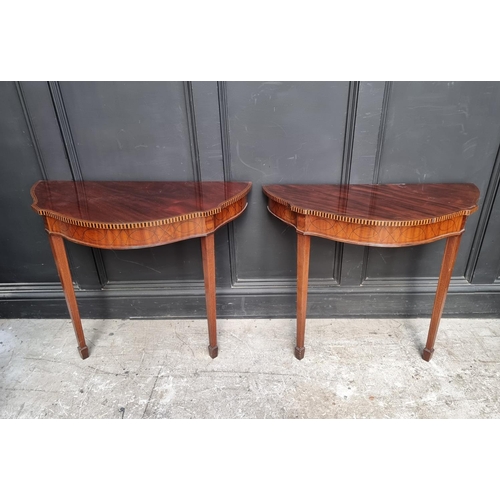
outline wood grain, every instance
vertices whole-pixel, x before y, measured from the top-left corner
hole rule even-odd
[[[132,229],[158,226],[196,218],[203,218],[220,213],[224,208],[230,206],[247,195],[251,188],[250,182],[128,182],[124,181],[104,182],[40,181],[30,189],[33,200],[32,208],[39,214],[74,225],[96,229]]]
[[[429,361],[432,357],[434,350],[434,346],[440,321],[444,307],[447,293],[458,251],[461,239],[461,235],[456,236],[452,236],[447,239],[441,268],[431,320],[428,332],[427,341],[422,356],[424,360]]]
[[[88,358],[89,352],[85,339],[82,325],[74,290],[72,278],[64,243],[62,237],[58,235],[49,234],[49,240],[54,257],[55,262],[62,286],[77,340],[79,353],[82,359]]]
[[[307,307],[308,278],[309,274],[310,248],[310,236],[299,233],[297,235],[297,340],[295,350],[295,355],[298,360],[303,359],[305,352],[304,342],[305,340],[305,330]]]
[[[48,234],[77,339],[81,357],[85,359],[89,355],[85,340],[65,249],[63,238],[87,246],[115,250],[153,247],[197,237],[201,238],[209,336],[209,354],[213,359],[218,355],[216,320],[216,293],[214,231],[239,216],[247,206],[247,195],[251,188],[251,183],[227,182],[91,182],[41,181],[32,186],[33,208],[43,219]]]
[[[263,185],[263,192],[271,199],[288,208],[293,212],[338,221],[365,225],[398,226],[409,226],[424,225],[473,213],[477,208],[479,189],[473,184],[401,184],[340,186],[336,185]]]
[[[214,235],[213,233],[201,239],[202,258],[204,278],[206,302],[209,337],[209,355],[213,358],[217,357],[218,353],[216,322],[216,287],[215,258]]]
[[[296,359],[303,359],[305,351],[304,343],[307,300],[310,236],[315,236],[351,244],[387,247],[400,247],[427,243],[448,237],[442,264],[439,281],[426,344],[422,357],[428,362],[432,357],[436,336],[461,238],[467,217],[476,210],[480,190],[472,184],[393,184],[389,185],[353,185],[347,186],[325,185],[267,185],[262,188],[268,199],[268,210],[279,219],[295,228],[297,233],[297,341],[295,352]]]
[[[304,215],[269,198],[268,203],[268,210],[278,218],[296,228],[297,232],[308,235],[321,237],[345,243],[383,247],[391,247],[410,246],[433,242],[462,232],[466,215],[461,215],[421,225],[394,226],[388,225],[373,225],[368,223],[348,222],[312,215]]]
[[[205,236],[213,232],[218,228],[239,216],[247,207],[246,198],[241,198],[214,215],[210,215],[166,223],[161,225],[146,227],[114,229],[108,228],[95,228],[78,225],[50,217],[45,215],[46,228],[49,233],[58,234],[73,242],[92,247],[107,249],[133,249],[153,247],[197,237]]]

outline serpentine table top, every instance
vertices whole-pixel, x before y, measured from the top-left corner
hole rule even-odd
[[[77,339],[80,356],[84,359],[89,356],[81,322],[63,238],[83,245],[106,249],[121,249],[146,248],[198,237],[201,241],[209,336],[209,353],[212,358],[217,356],[215,270],[214,230],[240,216],[247,206],[246,197],[252,186],[250,182],[135,182],[131,181],[103,182],[41,181],[32,186],[33,210],[43,217]]]
[[[268,198],[268,209],[276,217],[295,228],[297,232],[297,342],[294,355],[302,360],[305,350],[304,343],[310,248],[310,236],[316,236],[346,243],[385,247],[397,247],[429,243],[443,238],[447,239],[426,345],[422,356],[426,361],[430,360],[434,351],[434,343],[461,237],[468,216],[477,210],[479,191],[475,184],[397,184],[375,185],[301,185],[295,184],[262,186]]]

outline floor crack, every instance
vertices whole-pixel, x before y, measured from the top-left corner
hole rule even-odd
[[[145,415],[152,397],[153,393],[154,390],[158,381],[161,371],[163,367],[161,365],[157,375],[154,383],[152,388],[147,402],[142,416],[141,419],[143,419]]]

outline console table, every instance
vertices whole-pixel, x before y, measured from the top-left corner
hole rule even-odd
[[[432,357],[437,332],[453,268],[467,217],[477,210],[478,188],[472,184],[390,184],[386,185],[267,185],[262,188],[268,199],[268,210],[279,219],[297,229],[297,340],[295,352],[296,359],[303,359],[305,350],[304,344],[310,248],[310,236],[316,236],[346,243],[385,247],[398,247],[423,244],[447,238],[427,340],[422,357],[428,362]]]
[[[98,182],[41,181],[32,186],[33,209],[43,218],[77,339],[79,354],[83,360],[89,356],[80,317],[63,238],[83,245],[106,249],[133,249],[157,246],[197,237],[201,237],[201,242],[209,337],[209,354],[214,359],[218,353],[216,326],[216,297],[214,231],[240,215],[247,206],[246,197],[252,186],[249,182]]]

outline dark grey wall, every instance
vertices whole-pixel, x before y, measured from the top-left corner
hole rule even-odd
[[[261,186],[267,183],[313,183],[474,182],[481,190],[480,210],[468,219],[444,314],[460,316],[499,316],[500,310],[500,201],[497,188],[500,181],[500,82],[13,82],[0,82],[0,254],[0,317],[67,317],[66,307],[41,218],[31,211],[30,186],[40,179],[111,180],[249,180],[254,182],[247,211],[238,219],[216,233],[218,317],[295,316],[295,232],[268,213]],[[402,249],[364,248],[314,238],[311,251],[309,317],[430,315],[444,242]],[[83,317],[205,317],[200,245],[198,239],[150,249],[129,251],[103,251],[66,243]]]

